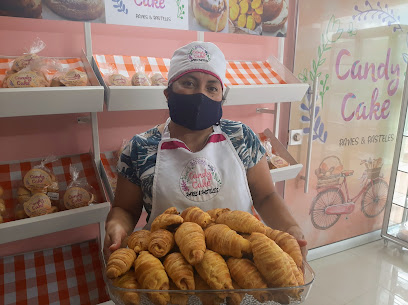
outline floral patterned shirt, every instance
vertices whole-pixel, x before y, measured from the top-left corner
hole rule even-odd
[[[117,171],[131,182],[141,187],[144,197],[144,207],[149,216],[152,209],[152,189],[159,141],[160,143],[162,136],[157,126],[141,134],[134,136],[129,143],[124,149],[120,157],[117,167]],[[229,138],[237,152],[246,170],[256,165],[265,154],[265,150],[256,134],[247,126],[243,123],[224,119],[220,120],[220,128]]]

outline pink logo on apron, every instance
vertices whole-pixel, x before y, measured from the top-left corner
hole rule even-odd
[[[207,201],[218,195],[222,185],[222,178],[217,168],[209,161],[205,158],[196,158],[189,161],[183,170],[180,179],[180,188],[183,195],[188,199],[195,202],[202,202]]]

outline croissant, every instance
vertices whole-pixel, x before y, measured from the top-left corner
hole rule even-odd
[[[150,231],[146,230],[140,230],[134,232],[130,235],[128,239],[127,244],[129,248],[134,250],[137,253],[147,250],[150,239]]]
[[[216,289],[233,289],[231,276],[227,265],[225,261],[221,255],[208,249],[204,252],[204,257],[201,262],[198,263],[194,266],[199,275],[204,279],[211,288]]]
[[[142,251],[134,263],[134,267],[137,280],[140,285],[143,289],[165,290],[169,290],[169,280],[164,268],[160,260],[151,254],[147,251]],[[168,293],[159,293],[149,293],[149,296],[153,303],[160,305],[166,305],[170,301],[170,297]]]
[[[285,252],[286,255],[288,260],[289,260],[292,270],[293,274],[294,274],[297,282],[297,286],[300,286],[304,285],[304,279],[302,270],[297,266],[293,259],[289,254]]]
[[[199,263],[203,258],[206,250],[205,237],[203,229],[197,224],[192,222],[185,222],[176,230],[175,235],[175,241],[179,248],[181,253],[188,262],[192,265]]]
[[[217,295],[207,293],[203,292],[205,293],[196,293],[196,296],[199,297],[203,305],[216,305],[223,304],[223,298],[222,298]],[[196,272],[194,275],[195,286],[197,290],[210,290],[212,289]]]
[[[165,259],[163,263],[165,269],[168,275],[179,289],[184,290],[195,290],[194,273],[193,267],[187,262],[181,253],[176,252],[168,255]]]
[[[297,241],[293,236],[288,233],[270,228],[271,227],[266,227],[266,231],[265,235],[276,242],[276,243],[282,250],[290,255],[293,259],[298,267],[302,268],[303,263],[303,259],[302,255],[301,250]]]
[[[208,210],[207,212],[211,217],[214,221],[223,213],[230,211],[230,209],[228,208],[216,208],[214,209]]]
[[[218,216],[215,223],[221,224],[225,224],[232,229],[238,232],[247,233],[257,232],[261,233],[265,233],[265,226],[256,217],[249,213],[243,211],[236,210],[229,212],[225,212]]]
[[[155,231],[150,234],[150,241],[148,247],[149,252],[155,256],[159,258],[160,258],[166,255],[174,246],[175,242],[173,233],[163,229],[158,229],[160,230]]]
[[[183,218],[180,216],[176,214],[163,213],[163,214],[158,215],[153,221],[151,225],[151,232],[153,232],[160,229],[165,229],[171,231],[175,228],[177,227],[184,222]]]
[[[136,253],[131,249],[125,248],[121,248],[114,251],[110,256],[108,260],[106,274],[108,278],[112,279],[117,277],[127,272],[131,267],[136,258]]]
[[[176,207],[171,207],[167,209],[162,213],[165,214],[172,214],[179,215],[179,212],[178,212]]]
[[[134,271],[130,270],[129,271],[120,277],[117,278],[113,280],[113,286],[128,289],[138,289],[138,286],[136,278]],[[140,298],[137,292],[121,292],[120,290],[119,294],[122,300],[125,305],[138,305],[140,301]]]
[[[188,294],[178,293],[171,293],[170,296],[170,300],[171,304],[183,305],[187,305],[188,303],[189,296]],[[169,280],[169,289],[172,290],[180,290],[174,282],[170,279]]]
[[[208,213],[197,207],[189,207],[182,212],[181,217],[187,222],[194,222],[198,224],[203,228],[207,227],[209,223],[213,222],[212,221],[211,217]]]
[[[234,292],[227,295],[226,305],[240,305],[245,295],[245,293],[242,293]],[[237,290],[238,289],[242,289],[242,287],[238,286],[240,285],[233,280],[232,279],[232,283],[233,289]]]
[[[248,259],[232,258],[227,259],[227,265],[230,271],[231,276],[233,280],[233,285],[235,281],[238,286],[244,289],[255,289],[268,288],[266,283],[261,274],[258,270],[253,262]],[[256,299],[261,303],[266,302],[269,298],[268,293],[259,292],[253,294]]]
[[[283,250],[272,240],[263,234],[255,232],[251,234],[251,242],[253,257],[256,266],[270,287],[285,287],[296,286],[297,282],[289,262]]]
[[[251,253],[251,246],[250,242],[232,230],[226,225],[222,224],[216,224],[211,226],[204,231],[206,244],[208,249],[212,250],[222,255],[235,257],[240,259],[244,253]]]

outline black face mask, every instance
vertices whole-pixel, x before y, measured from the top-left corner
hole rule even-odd
[[[206,129],[218,123],[222,116],[222,102],[213,100],[201,93],[189,95],[174,93],[169,87],[169,93],[168,104],[171,120],[177,124],[192,130],[201,130]]]

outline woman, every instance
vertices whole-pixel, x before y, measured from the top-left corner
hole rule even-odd
[[[221,50],[212,43],[204,42],[193,42],[175,51],[170,63],[168,88],[164,91],[168,104],[170,117],[166,122],[140,135],[136,135],[122,153],[118,165],[118,180],[114,203],[106,223],[105,254],[109,254],[119,248],[125,237],[133,231],[144,206],[149,214],[147,228],[150,228],[151,222],[168,207],[175,206],[180,212],[190,206],[198,206],[204,210],[224,207],[251,212],[252,204],[267,226],[291,233],[298,241],[306,259],[306,243],[302,231],[288,210],[283,200],[276,191],[271,177],[265,155],[265,151],[255,133],[242,123],[222,119],[223,90],[226,71],[226,60]]]

